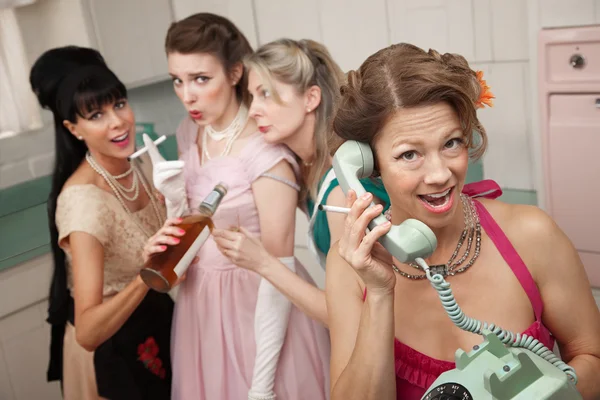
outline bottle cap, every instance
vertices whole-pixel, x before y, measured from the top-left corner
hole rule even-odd
[[[224,188],[224,189],[226,193],[229,189],[228,184],[227,184],[224,182],[220,182],[215,186],[220,186]]]

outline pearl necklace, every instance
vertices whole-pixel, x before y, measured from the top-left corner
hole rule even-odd
[[[132,186],[128,188],[121,184],[118,180],[129,175],[133,172],[133,165],[130,165],[129,169],[126,173],[115,176],[112,175],[101,166],[97,162],[88,151],[86,154],[86,159],[92,168],[98,173],[106,179],[104,180],[110,181],[110,186],[116,188],[121,197],[131,202],[137,200],[139,196],[139,183],[137,174],[133,174]],[[133,196],[129,194],[133,192]]]
[[[220,131],[216,131],[211,125],[207,125],[204,129],[204,133],[210,136],[212,140],[219,142],[225,138],[230,138],[235,135],[245,127],[248,117],[248,111],[247,107],[243,104],[241,104],[235,117],[231,123],[224,130]]]
[[[432,274],[438,273],[445,277],[452,276],[465,271],[473,265],[477,259],[480,253],[481,239],[481,227],[478,213],[472,199],[464,194],[460,194],[460,198],[463,206],[463,211],[465,227],[458,242],[455,250],[446,264],[434,265],[430,266]],[[399,269],[396,265],[392,264],[393,270],[404,277],[413,280],[421,280],[426,278],[426,274],[409,274]],[[463,255],[458,261],[454,262],[460,250],[463,246],[465,239],[467,239],[467,245]],[[469,261],[465,266],[458,268],[465,262],[469,255],[471,250],[473,241],[475,241],[475,250]],[[414,263],[409,263],[410,266],[418,270],[423,270],[420,266]],[[388,210],[386,217],[391,221],[391,211]]]
[[[152,236],[153,233],[148,231],[135,216],[127,206],[124,200],[126,199],[133,202],[119,190],[120,183],[116,182],[116,178],[124,175],[113,176],[95,160],[91,154],[87,151],[86,156],[86,160],[89,164],[107,183],[115,195],[115,196],[123,208],[148,239]],[[133,180],[137,188],[134,201],[139,195],[139,186],[136,182],[141,181],[143,187],[151,202],[156,218],[161,226],[164,222],[160,216],[160,212],[155,198],[152,194],[145,180],[137,168],[131,165],[130,170],[126,172],[126,176],[132,173],[134,174]]]
[[[240,107],[236,116],[230,125],[221,132],[215,132],[211,125],[207,125],[204,129],[204,132],[202,136],[202,155],[201,163],[203,164],[208,160],[212,160],[207,148],[207,139],[209,135],[213,140],[218,141],[222,140],[223,138],[227,138],[227,141],[223,150],[220,155],[222,157],[228,155],[234,142],[242,133],[248,119],[248,109],[243,103]]]

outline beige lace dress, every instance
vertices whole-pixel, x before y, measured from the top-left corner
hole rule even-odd
[[[96,238],[104,248],[104,275],[103,294],[105,299],[119,292],[137,276],[142,265],[142,252],[148,237],[131,216],[127,213],[114,195],[92,184],[69,186],[62,191],[57,200],[56,223],[59,234],[59,244],[67,256],[68,289],[73,289],[73,277],[70,265],[71,255],[69,243],[69,235],[74,232],[85,232]],[[65,332],[63,352],[63,383],[65,400],[83,400],[99,398],[94,374],[93,353],[86,350],[77,343],[75,337],[75,328],[69,323]],[[166,213],[163,204],[158,202],[161,220],[157,219],[152,203],[148,202],[147,206],[136,212],[134,216],[147,232],[154,233],[161,227]]]

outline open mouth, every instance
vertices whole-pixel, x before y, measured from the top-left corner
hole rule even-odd
[[[129,134],[127,131],[126,133],[122,135],[111,140],[112,142],[117,143],[121,143],[127,140],[129,136]]]
[[[454,187],[451,187],[442,192],[437,193],[433,193],[425,195],[418,195],[419,198],[425,207],[434,212],[442,212],[446,211],[452,206],[452,202]]]

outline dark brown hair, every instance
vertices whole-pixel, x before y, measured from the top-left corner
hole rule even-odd
[[[188,54],[203,53],[208,53],[218,58],[223,65],[225,71],[228,75],[236,64],[243,64],[245,56],[252,54],[253,50],[247,39],[239,29],[229,20],[221,16],[209,13],[197,13],[177,22],[172,23],[168,30],[165,42],[165,50],[167,54],[174,53]],[[247,86],[247,72],[244,67],[242,77],[236,85],[236,92],[239,100],[248,106],[250,105],[250,97]]]
[[[349,71],[347,78],[347,83],[341,87],[341,98],[333,120],[333,129],[342,139],[362,141],[371,144],[396,109],[423,106],[446,102],[455,110],[462,125],[467,145],[471,150],[471,157],[476,160],[484,154],[487,144],[487,138],[485,130],[477,118],[475,105],[479,98],[481,90],[476,74],[469,66],[465,58],[459,55],[447,53],[442,55],[431,49],[427,52],[413,45],[401,43],[380,50],[368,58],[357,71]],[[475,138],[474,131],[478,134],[479,138]]]

